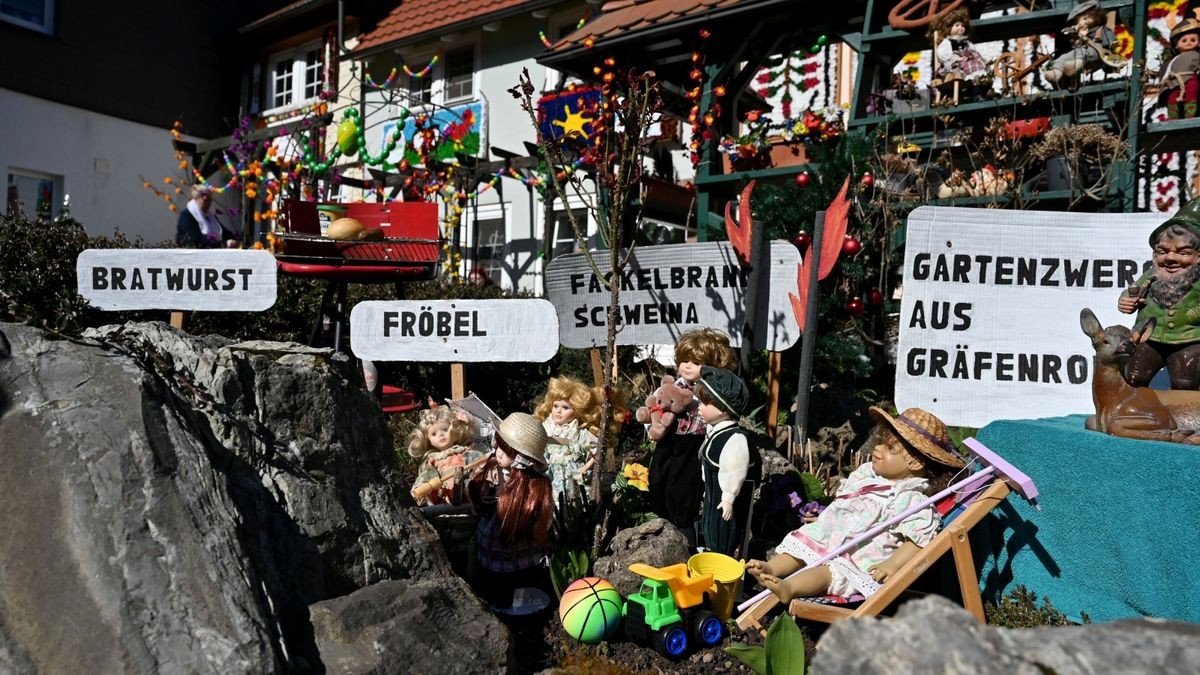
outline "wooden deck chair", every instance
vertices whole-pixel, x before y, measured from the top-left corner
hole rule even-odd
[[[1002,478],[996,476],[983,491],[965,502],[965,508],[946,525],[941,530],[932,541],[882,585],[880,589],[854,609],[795,598],[789,608],[790,615],[809,620],[830,623],[853,617],[875,616],[885,609],[948,551],[953,555],[960,591],[965,609],[981,622],[985,620],[977,573],[968,538],[969,531],[1008,496],[1011,490]]]
[[[927,546],[900,569],[872,596],[854,609],[796,598],[790,603],[789,613],[797,617],[829,623],[852,617],[877,615],[887,607],[917,579],[948,551],[953,554],[964,607],[981,622],[985,620],[976,571],[968,537],[969,531],[1008,496],[1014,490],[1036,507],[1037,488],[1029,477],[974,438],[968,438],[963,443],[968,452],[983,469],[930,498],[935,502],[953,493],[961,496],[955,498],[958,503],[945,520],[942,529]],[[742,613],[736,618],[737,625],[744,630],[754,628],[763,629],[761,621],[778,601],[773,594],[766,591],[738,606]]]

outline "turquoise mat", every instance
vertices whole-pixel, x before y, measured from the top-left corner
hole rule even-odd
[[[1200,447],[1117,438],[1084,429],[1084,414],[1057,418],[997,421],[981,429],[976,436],[980,441],[1031,477],[1039,489],[1042,511],[1037,511],[1015,493],[976,528],[975,551],[987,550],[978,562],[985,601],[992,602],[1022,584],[1077,622],[1084,612],[1095,622],[1143,616],[1200,622],[1200,548]]]

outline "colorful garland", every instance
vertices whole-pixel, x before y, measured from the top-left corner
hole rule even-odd
[[[440,49],[420,71],[412,71],[407,64],[402,64],[391,69],[387,78],[382,84],[376,83],[367,69],[365,63],[363,66],[363,82],[369,87],[377,89],[387,89],[391,88],[401,70],[407,75],[412,78],[422,78],[428,75],[439,60],[441,55]]]
[[[542,44],[548,49],[552,48],[553,44],[548,38],[544,30],[539,30],[538,33],[539,38]],[[589,17],[589,12],[585,11],[583,17],[576,23],[575,30],[581,29],[586,23]]]

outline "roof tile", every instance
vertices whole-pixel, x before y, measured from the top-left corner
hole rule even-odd
[[[582,28],[564,37],[552,47],[552,51],[559,52],[579,46],[589,37],[598,41],[624,33],[645,29],[657,24],[669,23],[679,19],[720,8],[732,6],[750,0],[616,0],[603,6],[603,13]]]
[[[403,0],[377,26],[374,30],[362,36],[354,52],[361,52],[426,33],[522,5],[525,0],[472,0],[468,2],[463,0]]]

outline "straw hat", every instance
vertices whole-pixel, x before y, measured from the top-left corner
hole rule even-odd
[[[496,431],[506,444],[520,454],[542,466],[546,466],[545,449],[548,442],[548,438],[541,421],[532,415],[525,413],[518,412],[511,414],[500,423]]]
[[[1200,31],[1200,20],[1193,18],[1189,18],[1178,23],[1170,32],[1170,39],[1173,43],[1175,39],[1185,34],[1192,33]]]
[[[945,424],[934,415],[919,408],[909,408],[895,418],[879,407],[873,406],[868,410],[877,423],[887,425],[909,445],[927,460],[952,468],[960,468],[965,466],[965,462],[954,449]]]

